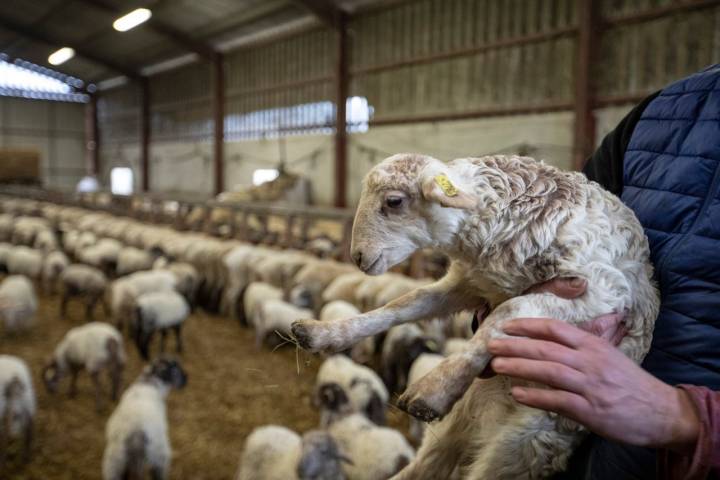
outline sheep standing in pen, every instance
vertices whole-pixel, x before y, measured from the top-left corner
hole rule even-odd
[[[312,316],[313,312],[311,310],[300,308],[294,305],[279,299],[270,299],[259,302],[255,308],[253,324],[255,331],[255,341],[258,348],[262,346],[265,341],[269,340],[271,335],[278,338],[272,342],[274,346],[278,345],[286,339],[290,337],[291,326],[294,321]]]
[[[5,331],[14,333],[27,330],[31,325],[37,310],[38,303],[33,285],[24,275],[12,275],[5,278],[0,285],[0,317],[3,321]]]
[[[23,436],[24,447],[23,454],[25,462],[30,459],[33,428],[33,421],[36,411],[36,398],[32,383],[30,371],[26,363],[17,357],[6,355],[0,355],[0,468],[3,465],[8,440]]]
[[[316,430],[305,433],[302,437],[293,431],[281,426],[270,425],[257,428],[250,434],[246,440],[235,480],[346,480],[342,470],[342,464],[352,461],[342,454],[333,438],[326,431]]]
[[[321,427],[325,428],[339,419],[350,414],[357,413],[364,415],[377,425],[384,425],[386,420],[386,405],[389,399],[388,391],[379,376],[369,368],[358,364],[343,355],[334,355],[324,361],[317,374],[314,397],[314,402],[320,407]]]
[[[100,376],[103,371],[107,371],[111,386],[110,396],[113,401],[117,400],[122,381],[122,375],[126,362],[126,356],[123,346],[123,340],[121,334],[112,326],[106,323],[98,322],[93,322],[70,329],[55,349],[52,359],[43,370],[42,377],[48,392],[56,393],[60,382],[68,373],[71,377],[69,395],[74,398],[77,393],[77,377],[81,370],[85,370],[89,374],[95,389],[96,410],[102,410],[102,388]]]
[[[378,164],[366,177],[353,229],[352,258],[364,272],[377,276],[406,258],[419,248],[433,247],[448,254],[452,261],[445,278],[409,293],[382,308],[339,322],[298,321],[292,329],[301,346],[313,351],[345,349],[363,337],[373,335],[400,323],[421,320],[490,304],[494,309],[471,339],[465,352],[452,355],[405,391],[398,404],[414,416],[427,421],[444,417],[423,444],[415,459],[395,480],[447,478],[457,466],[464,478],[543,478],[565,469],[569,457],[585,430],[566,418],[517,404],[508,393],[512,385],[523,384],[500,376],[484,382],[475,381],[490,360],[486,347],[488,339],[503,337],[502,323],[516,317],[550,317],[577,324],[607,313],[625,311],[627,333],[618,348],[638,363],[648,351],[660,300],[653,283],[647,238],[633,213],[619,199],[579,173],[563,171],[526,157],[505,156],[459,159],[446,164],[430,157],[401,153]],[[523,294],[528,288],[554,278],[571,276],[586,279],[589,286],[584,296],[570,301],[550,294]]]
[[[339,420],[331,425],[328,430],[340,449],[352,461],[342,464],[343,472],[348,480],[386,480],[401,470],[412,461],[416,453],[401,433],[391,428],[377,426],[364,416],[359,414],[353,414]],[[445,477],[432,477],[438,480]]]
[[[175,290],[177,283],[177,279],[175,275],[168,271],[164,270],[153,270],[137,272],[115,280],[111,285],[111,290],[110,299],[112,316],[118,329],[123,332],[126,319],[132,318],[135,313],[137,299],[141,294]]]
[[[104,298],[105,292],[108,284],[106,276],[98,268],[80,264],[71,264],[65,268],[60,277],[61,281],[61,306],[60,311],[61,317],[65,318],[67,311],[67,306],[71,298],[76,297],[84,298],[86,309],[85,315],[87,320],[93,319],[93,312],[95,307],[98,302],[102,303],[105,313],[109,313],[107,304]]]
[[[168,330],[173,330],[176,338],[176,352],[181,353],[183,349],[182,340],[182,326],[190,312],[189,305],[182,295],[174,291],[163,291],[143,294],[137,298],[136,317],[131,326],[131,335],[134,339],[139,352],[145,360],[149,360],[149,348],[155,333],[159,331],[161,336],[160,351],[164,353],[167,334]]]
[[[33,249],[25,246],[17,246],[12,249],[7,260],[7,269],[10,274],[24,275],[33,280],[39,279],[42,270],[43,260],[43,256],[42,252]]]
[[[146,477],[148,471],[153,479],[164,480],[168,478],[171,459],[171,448],[169,439],[166,409],[166,398],[170,390],[184,388],[187,382],[187,375],[178,361],[161,358],[147,366],[137,380],[124,392],[118,405],[110,417],[106,426],[106,443],[102,463],[102,480],[142,479]]]
[[[256,322],[255,318],[257,311],[257,307],[266,300],[275,299],[279,300],[283,298],[283,292],[278,288],[266,283],[260,282],[251,282],[241,295],[241,302],[239,308],[242,312],[242,316],[240,318],[241,324],[245,324],[250,326],[254,326]]]
[[[58,280],[66,267],[70,265],[70,262],[67,256],[61,251],[54,251],[49,253],[45,256],[42,268],[42,285],[45,292],[52,294],[56,292]]]

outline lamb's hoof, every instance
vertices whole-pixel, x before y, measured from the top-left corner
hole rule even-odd
[[[292,323],[291,327],[291,331],[299,346],[305,350],[313,352],[317,351],[317,349],[314,341],[315,339],[311,332],[312,330],[311,321],[305,320],[300,320]]]
[[[416,398],[412,400],[403,395],[398,401],[398,406],[399,408],[415,418],[424,422],[431,422],[442,418],[441,414],[431,407],[421,398]]]

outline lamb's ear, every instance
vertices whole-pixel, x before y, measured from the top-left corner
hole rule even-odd
[[[450,179],[446,174],[440,173],[424,173],[421,177],[421,185],[422,195],[426,200],[439,203],[443,207],[463,209],[471,209],[476,207],[477,203],[475,196],[462,190],[454,183]]]

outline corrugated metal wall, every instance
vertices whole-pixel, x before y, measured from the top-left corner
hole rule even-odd
[[[140,138],[140,106],[141,102],[140,91],[137,85],[130,84],[101,93],[98,103],[98,117],[101,149],[118,143],[138,142]]]

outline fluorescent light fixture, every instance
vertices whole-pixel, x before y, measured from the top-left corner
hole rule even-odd
[[[113,24],[114,29],[121,32],[127,31],[145,22],[152,17],[152,13],[149,9],[143,8],[139,8],[115,20]]]
[[[49,55],[48,62],[52,65],[59,65],[64,63],[73,57],[74,57],[75,53],[74,49],[67,47],[63,47]]]

